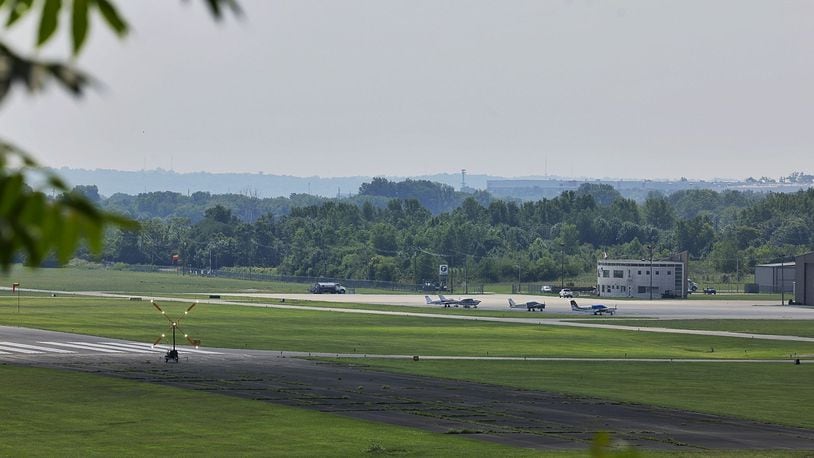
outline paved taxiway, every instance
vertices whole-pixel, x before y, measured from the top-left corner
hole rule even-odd
[[[619,300],[591,297],[576,297],[576,301],[582,306],[598,303],[618,307],[618,316],[632,318],[689,319],[814,319],[814,307],[780,305],[778,301],[759,301],[749,300],[705,299],[681,300],[674,299],[646,300]],[[374,304],[420,307],[427,307],[423,295],[354,294],[338,295],[243,293],[228,293],[228,297],[266,298],[273,300],[315,300],[324,302]],[[513,295],[499,294],[475,295],[446,295],[453,298],[469,297],[483,301],[478,307],[485,310],[508,310],[508,298],[512,297],[518,303],[534,300],[546,303],[546,308],[542,315],[553,313],[558,314],[572,314],[577,318],[586,314],[571,311],[569,299],[550,296]],[[525,309],[513,309],[520,314],[529,314]]]

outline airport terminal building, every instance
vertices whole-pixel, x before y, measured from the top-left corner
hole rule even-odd
[[[660,299],[664,297],[674,297],[687,298],[687,265],[686,260],[677,261],[619,260],[606,260],[597,261],[597,292],[602,297],[627,297]]]

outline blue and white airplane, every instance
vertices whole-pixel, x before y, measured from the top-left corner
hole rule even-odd
[[[591,313],[594,315],[602,315],[606,313],[612,315],[616,312],[617,308],[615,307],[608,307],[602,304],[596,304],[588,306],[583,307],[579,306],[575,300],[570,301],[572,311],[587,313]]]

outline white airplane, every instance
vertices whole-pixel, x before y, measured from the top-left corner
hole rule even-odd
[[[529,311],[541,310],[545,309],[545,302],[530,301],[523,303],[516,303],[512,298],[508,298],[509,308],[521,308],[525,307]]]
[[[457,307],[460,303],[460,300],[457,300],[453,298],[448,298],[443,295],[438,295],[439,299],[445,306],[446,307],[453,305]]]
[[[594,315],[602,315],[606,313],[613,315],[616,311],[618,307],[608,307],[604,305],[600,304],[596,304],[589,306],[583,307],[579,306],[575,300],[570,301],[572,311],[587,313],[591,313]]]
[[[431,305],[443,305],[446,309],[452,305],[457,305],[460,301],[453,299],[449,299],[443,296],[444,295],[439,295],[439,298],[436,300],[432,300],[429,295],[425,297],[426,304]]]

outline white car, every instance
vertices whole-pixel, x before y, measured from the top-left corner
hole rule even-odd
[[[553,291],[552,287],[549,285],[545,285],[541,287],[541,293],[552,293]]]
[[[559,291],[559,297],[564,298],[573,298],[573,293],[570,289],[566,288],[565,288]]]

